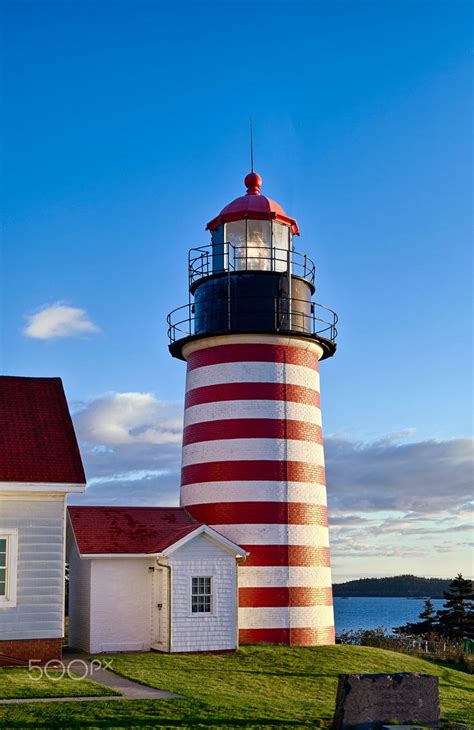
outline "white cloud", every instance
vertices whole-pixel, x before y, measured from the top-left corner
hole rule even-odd
[[[85,441],[96,446],[119,446],[137,444],[176,444],[181,442],[182,424],[182,408],[177,409],[174,405],[158,401],[151,393],[133,392],[109,393],[90,402],[76,414],[75,420],[80,438]]]
[[[27,324],[22,331],[25,336],[35,339],[48,340],[63,337],[70,337],[81,334],[88,333],[94,333],[100,331],[98,327],[89,318],[85,310],[58,302],[51,305],[47,305],[39,309],[36,313],[27,316]]]
[[[183,405],[159,401],[153,394],[140,392],[117,393],[113,392],[79,405],[79,409],[73,416],[88,479],[88,487],[85,495],[71,501],[76,503],[103,504],[178,505],[179,499],[182,424]]]

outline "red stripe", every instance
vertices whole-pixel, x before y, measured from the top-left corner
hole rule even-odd
[[[333,604],[331,587],[323,588],[301,587],[289,586],[291,587],[243,587],[239,589],[239,607],[278,607],[293,606],[297,607],[318,606],[327,606]]]
[[[282,629],[239,629],[239,640],[241,644],[263,643],[284,644],[296,646],[311,646],[335,644],[335,627],[325,627],[323,628],[304,628]]]
[[[250,554],[240,569],[245,570],[245,566],[268,566],[266,567],[287,566],[330,567],[330,556],[328,547],[301,546],[299,545],[240,545]]]
[[[242,419],[228,419],[202,422],[189,425],[184,430],[183,445],[205,441],[241,438],[274,438],[300,440],[322,444],[322,430],[320,426],[312,423],[297,420],[244,418]]]
[[[192,353],[188,359],[188,369],[190,370],[204,366],[234,362],[271,362],[301,365],[316,370],[320,367],[315,353],[298,347],[269,344],[233,344],[206,348]]]
[[[320,395],[317,390],[303,386],[291,384],[267,382],[244,382],[242,383],[223,383],[195,388],[186,393],[185,402],[185,408],[204,403],[238,400],[274,400],[289,401],[307,404],[320,407]]]
[[[182,468],[181,486],[204,482],[249,480],[256,481],[291,481],[309,483],[325,484],[325,471],[324,467],[310,463],[294,461],[259,460],[241,460],[237,461],[222,461],[188,465]]]
[[[311,524],[327,527],[327,507],[306,503],[266,502],[240,502],[232,503],[218,502],[189,506],[188,510],[197,521],[213,525],[234,524]]]

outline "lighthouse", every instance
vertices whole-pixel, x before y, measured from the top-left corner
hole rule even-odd
[[[168,315],[170,354],[187,362],[181,485],[181,503],[195,519],[210,526],[250,553],[239,569],[238,610],[239,640],[243,643],[274,643],[306,646],[335,643],[319,380],[319,362],[334,355],[337,315],[315,301],[315,265],[307,255],[296,251],[292,242],[299,234],[298,223],[274,201],[261,193],[262,177],[253,171],[244,178],[246,193],[229,204],[206,225],[211,237],[211,244],[190,250],[188,262],[189,302]]]

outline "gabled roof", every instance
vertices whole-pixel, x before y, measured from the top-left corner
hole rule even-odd
[[[62,484],[83,485],[86,481],[80,454],[61,379],[57,378],[42,378],[7,376],[0,376],[0,482]]]
[[[80,555],[136,555],[164,553],[170,548],[185,540],[189,536],[205,533],[215,540],[243,555],[245,551],[209,527],[194,520],[183,507],[141,507],[125,506],[121,507],[95,506],[69,506],[68,510],[70,522]]]
[[[192,519],[188,512],[183,508],[153,507],[144,507],[70,506],[68,510],[73,530],[80,554],[141,553],[157,553],[196,529],[200,524]]]

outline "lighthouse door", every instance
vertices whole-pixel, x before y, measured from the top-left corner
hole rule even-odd
[[[168,642],[168,621],[167,598],[166,582],[167,578],[167,571],[163,568],[159,568],[154,571],[154,586],[152,608],[152,648],[156,650],[165,651],[169,651]]]

